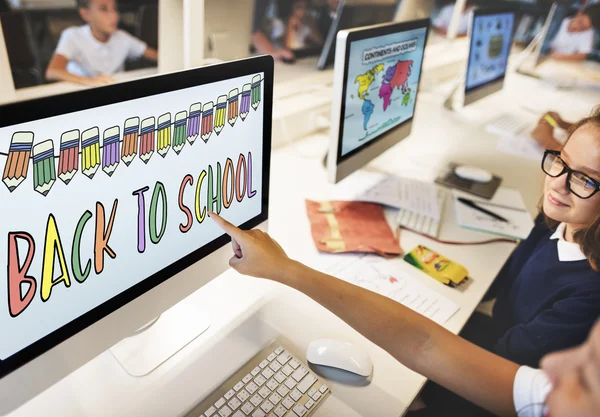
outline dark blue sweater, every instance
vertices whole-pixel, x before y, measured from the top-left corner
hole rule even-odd
[[[558,261],[557,239],[551,240],[552,232],[538,216],[536,225],[529,236],[513,253],[498,275],[492,291],[497,290],[497,299],[493,312],[494,331],[496,338],[494,349],[495,353],[520,364],[538,368],[541,357],[547,353],[581,344],[586,338],[595,321],[600,317],[600,273],[593,270],[587,260],[577,261]]]

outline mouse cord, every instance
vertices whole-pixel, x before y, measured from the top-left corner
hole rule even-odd
[[[399,226],[399,229],[404,229],[421,236],[432,240],[438,243],[450,245],[461,245],[465,246],[470,245],[482,245],[496,243],[507,243],[518,244],[519,240],[507,238],[496,238],[480,241],[463,242],[457,241],[452,241],[442,240],[425,234],[409,228],[403,226]]]

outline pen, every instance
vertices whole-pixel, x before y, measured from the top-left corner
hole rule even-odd
[[[559,127],[558,124],[554,118],[548,114],[546,114],[545,116],[544,114],[544,118],[553,128],[557,128]]]
[[[467,206],[479,211],[492,217],[497,220],[507,223],[508,223],[508,220],[490,211],[483,208],[478,205],[473,201],[465,198],[460,197],[459,196],[458,201]]]

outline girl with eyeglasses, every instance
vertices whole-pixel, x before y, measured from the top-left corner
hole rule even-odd
[[[231,237],[234,254],[229,264],[241,274],[269,279],[289,286],[304,293],[339,317],[367,338],[387,352],[408,368],[428,378],[469,401],[498,416],[541,417],[600,417],[600,321],[591,332],[587,340],[576,348],[547,356],[542,362],[542,370],[519,365],[486,350],[454,334],[423,316],[386,297],[327,275],[288,258],[281,246],[261,230],[243,231],[211,212],[209,216]],[[451,416],[465,416],[461,411],[447,407],[442,413],[422,415]],[[548,188],[556,189],[557,185],[550,181]]]

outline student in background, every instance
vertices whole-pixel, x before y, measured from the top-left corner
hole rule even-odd
[[[157,51],[148,47],[145,43],[122,30],[118,29],[119,14],[117,10],[116,0],[77,0],[80,15],[87,24],[83,26],[68,28],[61,35],[58,45],[46,72],[47,79],[67,81],[89,85],[100,85],[107,84],[113,81],[111,76],[118,72],[122,71],[125,61],[139,59],[143,57],[152,61],[157,62]]]
[[[292,50],[300,50],[316,46],[322,46],[323,42],[323,38],[313,18],[308,13],[309,2],[306,0],[294,0],[291,14],[288,20],[285,44],[288,49]]]
[[[292,62],[295,58],[294,54],[285,44],[285,39],[287,31],[286,23],[289,12],[289,0],[255,0],[252,35],[252,43],[256,50],[261,54],[268,54],[278,61]]]
[[[588,339],[575,349],[546,357],[542,364],[543,371],[521,366],[485,350],[448,331],[427,318],[388,298],[312,269],[287,257],[281,246],[260,230],[242,231],[210,211],[209,216],[232,238],[233,254],[229,265],[242,274],[269,279],[289,286],[305,294],[339,317],[364,336],[383,349],[408,368],[444,386],[456,394],[499,416],[540,417],[550,415],[554,417],[597,417],[600,413],[600,321],[591,332]],[[418,413],[424,416],[465,416],[451,408],[445,408],[442,413],[424,414],[427,408]]]
[[[449,28],[453,16],[455,5],[455,1],[442,7],[439,13],[433,21],[432,24],[433,28],[436,32],[445,36]],[[476,6],[474,1],[467,1],[464,9],[461,14],[457,32],[457,36],[466,36],[468,31],[470,12],[475,9]]]
[[[551,45],[551,58],[556,60],[567,61],[583,61],[592,52],[594,43],[595,33],[595,29],[600,28],[600,4],[593,4],[588,6],[571,18],[565,18],[562,22],[559,30]]]

